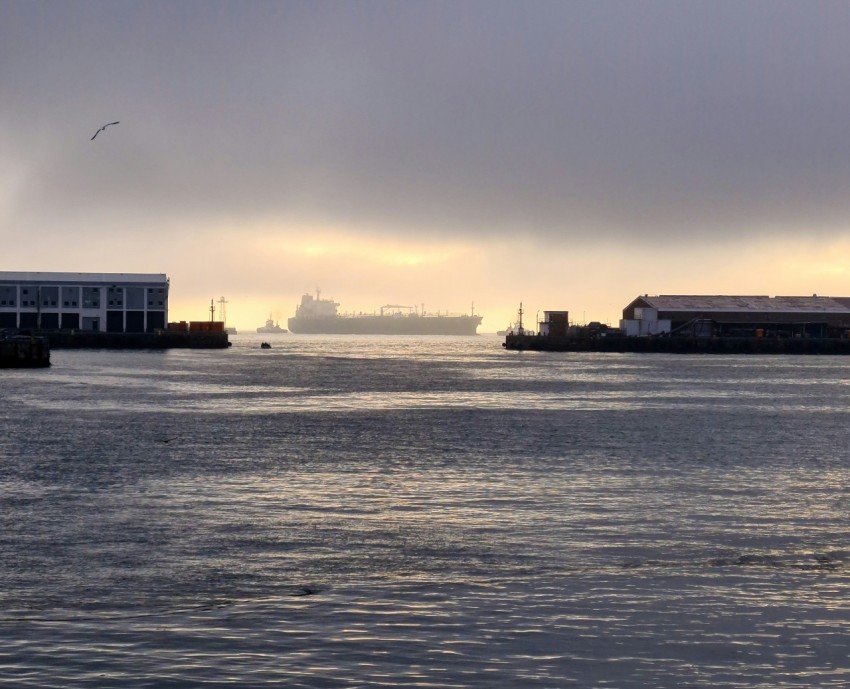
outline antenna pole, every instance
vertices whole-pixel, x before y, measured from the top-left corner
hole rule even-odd
[[[219,313],[221,321],[226,325],[226,309],[225,305],[228,303],[222,295],[219,301],[220,308],[219,309]]]

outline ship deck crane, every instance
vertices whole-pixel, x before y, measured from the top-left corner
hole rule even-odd
[[[406,309],[409,311],[413,311],[415,307],[402,305],[396,305],[385,305],[380,308],[380,312],[381,316],[384,316],[384,309],[393,309],[397,310]]]

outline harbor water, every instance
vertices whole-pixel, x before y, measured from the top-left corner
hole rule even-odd
[[[270,350],[258,347],[263,335],[235,336],[232,349],[150,351],[56,350],[49,369],[0,372],[0,687],[299,687],[308,688],[431,687],[531,688],[844,687],[850,683],[850,360],[844,357],[505,352],[498,337],[288,336],[272,337]]]

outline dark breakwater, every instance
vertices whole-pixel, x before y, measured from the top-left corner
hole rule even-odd
[[[27,336],[13,336],[0,339],[0,368],[37,368],[50,366],[50,349],[48,341],[43,338]]]
[[[226,332],[190,332],[160,331],[152,333],[111,333],[83,331],[58,331],[43,334],[53,349],[162,349],[181,348],[204,349],[222,349],[231,346]]]
[[[610,334],[606,336],[588,337],[569,337],[526,335],[507,335],[503,346],[509,350],[572,352],[715,354],[797,354],[844,355],[850,354],[850,340],[842,338],[776,338],[754,337],[714,337],[702,338],[680,337],[631,337]]]

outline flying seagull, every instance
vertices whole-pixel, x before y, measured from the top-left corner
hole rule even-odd
[[[91,138],[93,141],[98,134],[98,133],[106,129],[106,127],[113,125],[119,124],[118,120],[115,122],[109,123],[99,128]]]

